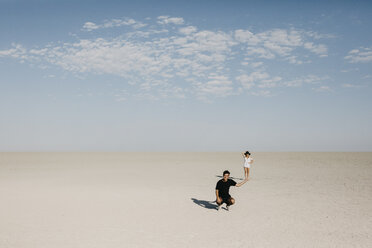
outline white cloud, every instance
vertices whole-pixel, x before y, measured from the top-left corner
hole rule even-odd
[[[321,77],[316,75],[310,74],[310,75],[299,77],[291,80],[285,81],[281,84],[284,86],[289,87],[299,87],[303,85],[304,84],[320,84],[322,83],[330,77],[326,76]]]
[[[324,86],[320,86],[316,88],[313,88],[314,91],[321,92],[326,92],[331,91],[331,88],[328,86],[322,85]]]
[[[259,67],[263,65],[263,62],[253,62],[255,63],[251,63],[251,66],[254,68]]]
[[[317,32],[313,31],[307,31],[303,33],[308,36],[317,40],[320,39],[325,39],[336,38],[337,36],[333,34],[321,34]]]
[[[361,47],[363,48],[355,49],[349,51],[348,55],[344,57],[347,60],[351,63],[356,63],[363,62],[361,63],[371,62],[372,60],[372,47],[368,48]]]
[[[258,81],[269,78],[269,74],[265,72],[256,71],[248,75],[246,74],[244,74],[238,77],[238,80],[241,82],[254,83],[252,82]]]
[[[278,45],[279,46],[290,46],[288,47],[295,46],[300,46],[303,44],[303,40],[304,38],[301,32],[294,30],[274,29],[272,30],[267,31],[257,34],[257,35],[261,40],[270,42]]]
[[[14,43],[12,43],[12,48],[5,50],[0,50],[0,57],[9,57],[16,58],[27,59],[27,51],[22,45]]]
[[[186,27],[181,28],[180,27],[179,32],[186,35],[191,35],[189,34],[193,33],[197,31],[197,28],[193,26],[188,26]]]
[[[310,35],[298,30],[273,29],[258,33],[243,29],[228,31],[198,30],[196,26],[185,26],[183,18],[178,17],[160,16],[151,25],[129,18],[107,20],[100,24],[86,22],[82,29],[88,31],[106,28],[129,26],[135,28],[114,38],[99,37],[87,39],[79,39],[77,35],[74,42],[66,42],[50,43],[40,48],[33,48],[28,50],[19,44],[13,44],[10,49],[0,51],[0,57],[9,57],[32,63],[38,63],[39,67],[43,67],[56,65],[79,76],[89,73],[98,74],[108,74],[122,77],[127,84],[137,87],[139,92],[134,94],[139,97],[150,97],[155,100],[164,97],[173,97],[184,98],[191,95],[204,98],[211,96],[222,97],[241,93],[244,89],[259,95],[272,95],[272,92],[263,89],[278,87],[299,86],[305,83],[314,83],[321,78],[314,75],[287,81],[279,76],[272,76],[266,71],[270,64],[263,66],[266,59],[273,60],[278,58],[282,62],[298,64],[302,63],[297,50],[302,48],[303,55],[308,56],[309,51],[321,56],[327,53],[326,48],[312,40]],[[180,25],[176,29],[168,27],[164,24]],[[117,99],[127,99],[128,95],[119,95]],[[242,70],[242,68],[254,70],[249,72]],[[356,55],[360,50],[350,53]]]
[[[249,45],[256,45],[262,41],[258,37],[248,30],[244,30],[240,29],[239,30],[235,30],[235,39],[240,42],[242,43],[246,43]]]
[[[171,24],[180,25],[184,23],[184,19],[180,17],[174,17],[164,16],[160,16],[156,19],[158,19],[158,23],[161,24]]]
[[[312,52],[321,56],[322,57],[326,57],[327,55],[327,48],[326,46],[322,44],[314,45],[314,43],[312,42],[306,42],[304,45],[304,47]]]
[[[253,55],[258,55],[259,58],[270,59],[274,59],[276,57],[274,53],[273,53],[268,49],[267,49],[260,47],[248,47],[247,50],[247,54],[248,56]]]
[[[282,56],[288,56],[293,49],[294,48],[289,47],[281,46],[277,43],[272,42],[268,41],[265,41],[263,45],[264,47],[269,49],[270,50]]]
[[[195,84],[195,87],[197,87],[197,94],[200,98],[201,96],[205,98],[205,95],[213,95],[219,97],[225,97],[233,94],[233,87],[225,85],[221,85],[198,83],[200,84]]]
[[[278,87],[277,83],[282,80],[282,78],[278,76],[271,77],[267,72],[260,71],[256,71],[249,74],[244,74],[240,75],[235,78],[238,82],[240,82],[243,87],[243,88],[248,89],[253,88],[251,87],[256,86],[259,88],[269,88]]]
[[[261,80],[259,85],[257,86],[260,88],[271,88],[276,87],[278,82],[282,80],[282,78],[278,76],[277,76],[270,78]]]
[[[214,35],[196,34],[197,43],[185,43],[185,41],[180,41],[181,37],[176,39],[162,38],[141,42],[119,38],[113,39],[108,39],[98,38],[94,40],[80,40],[75,43],[65,43],[60,46],[55,46],[43,52],[43,58],[50,63],[58,65],[66,70],[83,73],[91,72],[99,74],[103,73],[116,75],[124,77],[129,81],[139,85],[141,90],[156,90],[164,96],[172,92],[181,97],[185,97],[184,93],[180,93],[179,86],[177,91],[169,91],[174,87],[168,83],[171,82],[173,77],[179,76],[196,77],[200,83],[204,81],[203,85],[198,84],[194,89],[198,89],[202,92],[218,96],[225,95],[234,90],[232,86],[226,86],[232,83],[227,76],[213,77],[205,77],[215,71],[222,65],[225,59],[224,53],[228,53],[228,46],[224,37],[219,34]],[[190,49],[187,58],[180,55],[185,47]],[[41,55],[37,49],[33,52]],[[208,51],[208,55],[202,54]],[[154,80],[159,78],[163,80]],[[212,40],[214,36],[216,39]]]
[[[99,28],[99,26],[92,22],[88,22],[84,23],[84,24],[82,29],[87,31],[91,31]]]
[[[206,100],[205,96],[209,95],[213,95],[219,97],[225,97],[234,94],[233,82],[226,76],[222,75],[216,75],[215,73],[211,73],[207,78],[207,82],[205,83],[199,81],[195,81],[194,80],[193,85],[197,90],[196,91],[199,98]]]
[[[126,18],[124,19],[113,19],[104,21],[104,23],[98,25],[92,22],[87,22],[83,24],[82,30],[86,31],[90,31],[103,28],[109,28],[125,26],[131,26],[136,29],[139,28],[141,28],[146,26],[148,25],[130,18]]]
[[[244,74],[243,75],[237,76],[236,79],[237,81],[241,83],[241,84],[245,89],[249,89],[254,86],[253,80],[248,75]]]
[[[229,86],[218,86],[206,84],[201,84],[199,87],[198,94],[204,95],[203,93],[211,94],[220,97],[225,97],[229,95],[231,95],[233,88]]]
[[[48,49],[46,48],[42,48],[44,49],[33,49],[29,50],[29,54],[41,56],[44,56],[48,51]]]
[[[362,87],[359,85],[347,83],[342,84],[342,87],[345,88],[358,88]]]
[[[327,47],[323,44],[316,44],[311,41],[307,41],[308,37],[315,37],[316,35],[312,33],[310,34],[306,32],[292,29],[291,30],[279,29],[275,29],[255,34],[248,30],[239,29],[234,31],[234,36],[237,41],[246,45],[247,55],[249,56],[255,56],[266,59],[275,59],[277,56],[282,57],[294,64],[301,64],[302,61],[297,60],[293,53],[294,49],[302,48],[306,49],[314,53],[320,57],[327,57]]]
[[[287,60],[289,63],[294,64],[301,64],[304,62],[300,60],[298,60],[297,56],[291,55],[293,56],[289,56],[284,59]]]

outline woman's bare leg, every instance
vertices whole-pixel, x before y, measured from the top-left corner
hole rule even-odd
[[[249,169],[250,168],[244,167],[245,173],[245,178],[248,179],[249,175]]]

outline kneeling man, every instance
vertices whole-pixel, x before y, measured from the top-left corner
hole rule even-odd
[[[226,206],[227,210],[229,210],[229,206],[234,204],[235,203],[235,199],[230,196],[229,191],[230,186],[234,186],[239,187],[248,181],[246,179],[240,183],[236,183],[233,179],[229,179],[230,173],[227,169],[223,173],[223,178],[217,182],[216,187],[216,202],[218,205],[217,210],[219,210],[221,205],[226,202]]]

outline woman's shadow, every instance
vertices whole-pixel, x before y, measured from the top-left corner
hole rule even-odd
[[[212,209],[217,210],[217,204],[212,204],[216,202],[214,201],[210,201],[200,200],[193,198],[190,199],[196,204],[200,206],[208,209]]]

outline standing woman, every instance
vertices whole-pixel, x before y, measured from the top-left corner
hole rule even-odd
[[[253,160],[251,156],[250,157],[251,153],[248,151],[244,152],[246,153],[242,153],[243,156],[245,161],[244,162],[244,171],[245,179],[248,179],[249,174],[249,170],[251,165],[253,162]]]

